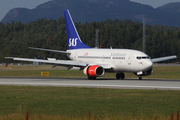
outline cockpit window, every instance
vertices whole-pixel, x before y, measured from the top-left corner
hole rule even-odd
[[[140,60],[141,58],[142,57],[138,57],[136,58]]]
[[[141,59],[150,59],[150,57],[148,56],[139,56],[136,58],[140,60]]]

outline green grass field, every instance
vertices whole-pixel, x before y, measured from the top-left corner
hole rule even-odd
[[[29,111],[29,120],[42,120],[69,120],[73,119],[78,120],[89,120],[88,115],[89,110],[91,115],[90,119],[121,120],[154,120],[155,116],[159,120],[169,120],[172,112],[176,115],[176,111],[180,109],[180,91],[174,90],[127,90],[113,89],[91,88],[60,87],[43,87],[21,86],[0,86],[0,120],[24,120],[26,112]],[[8,67],[0,66],[0,77],[42,77],[40,72],[49,72],[50,76],[43,76],[46,77],[57,77],[80,78],[86,78],[82,71],[74,70],[68,71],[61,67],[58,67],[54,69],[51,69],[51,66],[36,66],[30,65],[24,66],[20,66],[9,66]],[[180,66],[166,66],[162,67],[158,66],[154,66],[154,72],[152,76],[143,77],[143,79],[151,79],[155,78],[160,79],[180,79]],[[115,78],[115,73],[107,73],[102,77],[107,78]],[[136,76],[131,73],[126,73],[126,78],[136,78]]]
[[[143,119],[151,120],[156,117],[162,120],[169,119],[172,112],[176,113],[177,110],[180,109],[180,91],[162,90],[125,90],[113,89],[91,88],[79,88],[69,87],[65,88],[61,87],[43,87],[21,86],[0,86],[0,120],[9,118],[16,119],[24,118],[27,111],[29,111],[29,118],[33,119],[37,118],[38,119],[42,118],[43,119],[88,119],[87,115],[90,110],[92,120],[95,116],[98,119],[120,119],[125,120],[129,119],[138,120]]]
[[[51,69],[52,66],[48,65],[37,66],[31,65],[12,65],[7,67],[3,66],[0,66],[0,77],[60,77],[77,78],[86,78],[86,77],[83,73],[83,71],[75,70],[68,70],[70,71],[64,70],[67,68],[59,67],[59,66],[54,69]],[[152,75],[148,76],[143,76],[143,79],[155,79],[153,78],[160,79],[180,79],[180,66],[153,66],[153,70],[154,72]],[[102,77],[105,78],[115,78],[115,73],[104,73],[106,74]],[[124,73],[126,74],[126,78],[136,78],[136,76],[132,73]],[[41,72],[49,72],[49,76],[41,76]]]

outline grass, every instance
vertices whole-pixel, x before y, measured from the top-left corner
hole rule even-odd
[[[123,90],[95,88],[77,88],[69,87],[65,88],[57,87],[43,87],[21,86],[0,86],[0,119],[7,118],[16,118],[20,119],[21,117],[24,119],[26,112],[29,111],[29,115],[31,119],[39,118],[62,119],[87,119],[88,112],[90,111],[92,119],[96,116],[97,119],[138,119],[153,119],[156,117],[160,119],[169,119],[172,112],[176,113],[176,112],[180,107],[179,97],[180,91],[162,90]]]
[[[59,66],[54,69],[51,69],[52,66],[48,65],[37,66],[31,65],[12,65],[7,67],[3,66],[0,66],[0,77],[60,77],[77,78],[86,78],[86,77],[83,73],[83,71],[75,70],[68,70],[70,71],[64,70],[67,68],[59,67]],[[153,78],[160,79],[180,79],[180,73],[179,75],[180,70],[180,66],[153,66],[153,70],[154,72],[152,75],[148,76],[143,76],[143,79],[155,79]],[[106,74],[102,77],[105,78],[115,78],[115,73],[104,73]],[[136,78],[136,76],[132,73],[124,73],[126,74],[126,78]],[[41,72],[49,72],[49,76],[41,76]]]
[[[153,69],[154,69],[154,73],[150,76],[150,78],[154,78],[165,79],[180,79],[180,73],[179,75],[180,71],[180,66],[154,66]]]
[[[89,110],[91,114],[90,119],[102,119],[127,120],[131,119],[136,120],[153,120],[156,116],[158,120],[169,120],[172,112],[175,113],[180,107],[180,95],[179,97],[180,91],[162,90],[123,90],[95,88],[79,88],[69,87],[65,88],[57,87],[43,87],[21,86],[0,86],[0,120],[24,120],[26,112],[29,111],[29,120],[40,119],[47,120],[51,119],[56,120],[61,120],[63,119],[68,120],[72,119],[79,120],[89,120],[88,115]],[[61,67],[57,67],[52,70],[50,65],[40,66],[35,66],[31,65],[23,66],[14,65],[9,67],[0,66],[0,77],[42,77],[40,72],[49,72],[51,75],[43,77],[57,77],[80,78],[86,78],[82,71],[74,70],[68,71]],[[180,66],[154,66],[154,72],[152,76],[143,77],[143,79],[151,79],[155,78],[160,79],[180,79]],[[104,78],[115,78],[115,73],[105,73]],[[136,76],[131,73],[126,73],[126,78],[136,78]]]
[[[5,65],[0,65],[0,69],[3,70],[52,70],[52,65],[8,65],[8,67],[5,67]],[[58,70],[67,69],[65,67],[58,66],[54,68],[56,69],[54,70]]]

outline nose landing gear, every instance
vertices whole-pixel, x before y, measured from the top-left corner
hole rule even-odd
[[[125,74],[122,72],[116,74],[116,79],[121,79],[119,78],[124,79],[125,78]]]
[[[138,80],[142,80],[142,76],[138,76],[137,78]]]

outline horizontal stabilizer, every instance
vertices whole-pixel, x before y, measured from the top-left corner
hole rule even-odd
[[[174,59],[178,58],[177,57],[175,54],[174,56],[170,56],[157,58],[151,59],[153,63],[164,61]]]
[[[70,53],[66,51],[62,51],[49,49],[39,48],[29,47],[29,49],[41,50],[45,51],[56,52],[61,53],[70,54]]]

